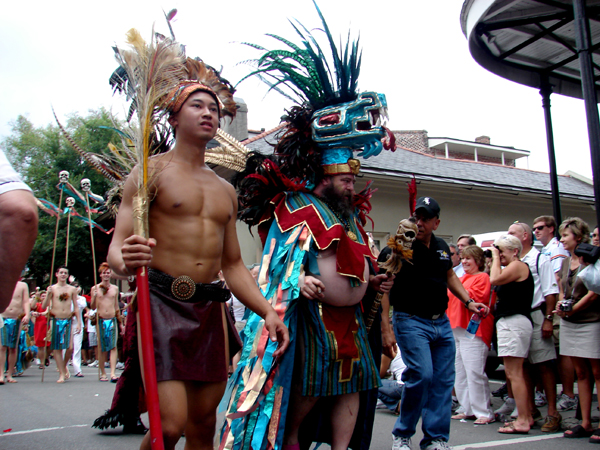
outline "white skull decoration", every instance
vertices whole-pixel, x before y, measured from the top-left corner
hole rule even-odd
[[[402,219],[399,224],[395,239],[398,246],[405,249],[411,249],[414,241],[418,232],[418,228],[416,224],[408,219]]]
[[[81,187],[84,192],[91,192],[91,183],[90,179],[86,178],[85,178],[81,180]]]
[[[62,183],[67,183],[70,175],[68,171],[64,170],[59,172],[59,182]]]
[[[75,204],[75,199],[72,197],[67,197],[66,199],[66,203],[67,207],[72,208]]]

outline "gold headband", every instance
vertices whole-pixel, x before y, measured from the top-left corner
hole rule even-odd
[[[323,165],[324,175],[334,175],[341,174],[350,173],[354,175],[358,175],[360,170],[360,161],[356,159],[350,158],[347,163],[340,163],[325,165]]]

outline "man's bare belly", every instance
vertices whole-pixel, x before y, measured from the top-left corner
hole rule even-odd
[[[338,307],[355,305],[363,299],[367,288],[367,283],[363,283],[356,287],[352,287],[350,283],[350,277],[338,274],[336,270],[336,248],[333,246],[328,249],[319,253],[318,260],[318,264],[320,275],[312,275],[322,281],[325,287],[322,302]],[[365,264],[364,278],[368,280],[369,274],[368,265]]]

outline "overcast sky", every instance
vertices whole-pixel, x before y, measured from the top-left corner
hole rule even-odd
[[[173,30],[179,41],[187,45],[188,56],[199,56],[210,65],[223,68],[223,76],[235,84],[251,68],[238,62],[257,56],[251,49],[239,44],[246,41],[274,48],[279,44],[263,34],[274,33],[296,41],[296,36],[287,19],[296,18],[310,29],[321,24],[310,0],[234,0],[227,2],[169,2],[128,0],[95,2],[69,1],[53,2],[34,0],[28,3],[10,2],[4,4],[0,22],[0,139],[11,133],[10,122],[25,114],[37,127],[53,123],[51,104],[63,120],[69,113],[83,114],[102,105],[122,114],[122,105],[113,97],[107,79],[116,66],[111,46],[123,42],[125,33],[133,26],[149,38],[153,22],[159,32],[167,33],[162,11],[178,8]],[[349,28],[361,38],[363,59],[359,89],[386,93],[390,115],[390,128],[394,130],[427,130],[430,137],[448,137],[471,141],[481,135],[491,136],[491,143],[530,151],[529,169],[548,171],[546,139],[541,98],[537,90],[519,85],[487,72],[472,59],[460,27],[461,0],[383,0],[379,2],[320,0],[319,4],[335,37],[346,34]],[[554,95],[551,97],[558,171],[560,175],[570,170],[592,178],[589,148],[583,101]],[[284,107],[292,105],[274,92],[268,94],[258,81],[248,80],[240,85],[235,95],[244,99],[249,107],[249,127],[255,129],[276,127]],[[528,167],[524,159],[518,167]]]

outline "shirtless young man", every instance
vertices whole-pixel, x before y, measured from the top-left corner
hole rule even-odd
[[[66,284],[69,274],[68,267],[60,266],[55,274],[57,278],[57,283],[47,288],[47,296],[42,305],[42,309],[49,305],[51,326],[52,328],[51,349],[60,374],[57,383],[64,383],[70,376],[66,365],[73,347],[71,328],[71,320],[74,315],[77,319],[77,323],[75,333],[79,333],[81,326],[79,310],[77,302],[77,289],[73,286]],[[63,358],[62,350],[68,350]]]
[[[0,384],[4,384],[4,370],[7,351],[8,353],[8,370],[6,376],[6,382],[11,383],[18,383],[12,376],[12,373],[16,363],[17,357],[17,350],[19,346],[19,337],[21,332],[21,328],[29,323],[30,319],[30,309],[28,287],[26,283],[19,281],[14,289],[12,299],[5,311],[1,314],[4,321],[4,327],[0,329],[1,340],[0,355]]]
[[[101,372],[100,381],[108,381],[104,365],[106,360],[107,352],[110,352],[110,381],[116,383],[118,379],[115,374],[117,359],[117,353],[118,325],[123,329],[118,301],[119,295],[118,287],[110,283],[112,272],[108,264],[105,262],[100,265],[98,271],[102,281],[98,285],[93,287],[91,291],[91,301],[90,305],[92,309],[97,309],[98,318],[97,322],[97,326],[100,349],[100,353],[98,357]]]
[[[225,389],[229,360],[226,354],[222,304],[229,296],[222,296],[220,285],[211,284],[221,269],[229,287],[237,298],[263,318],[271,339],[280,341],[277,354],[283,354],[289,342],[287,329],[276,313],[260,293],[254,280],[242,261],[236,232],[237,196],[232,186],[213,172],[205,163],[206,144],[215,136],[219,123],[220,111],[216,96],[211,90],[199,84],[179,85],[173,93],[175,100],[168,108],[171,114],[169,121],[176,134],[176,144],[170,152],[151,158],[149,169],[155,173],[150,195],[152,199],[149,214],[149,240],[133,234],[133,216],[132,199],[135,193],[138,168],[134,168],[124,187],[124,192],[108,257],[109,265],[118,276],[133,275],[138,267],[149,266],[152,317],[161,417],[165,449],[173,449],[184,431],[187,448],[212,450],[216,419],[216,409]],[[176,291],[181,299],[187,297],[176,288],[180,282],[193,290],[195,284],[196,293],[184,301],[174,297]],[[141,449],[150,449],[150,433],[142,441]],[[176,335],[171,345],[164,340]],[[212,339],[210,346],[206,345],[206,338]]]

